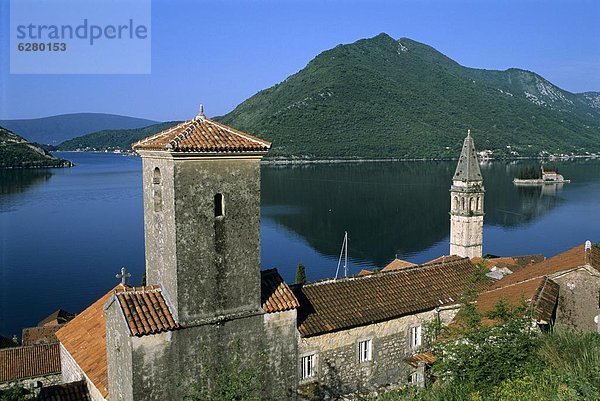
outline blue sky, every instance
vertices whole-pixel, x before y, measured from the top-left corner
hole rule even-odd
[[[408,37],[429,44],[463,65],[490,69],[523,68],[537,72],[562,88],[573,92],[600,91],[600,1],[453,1],[376,1],[279,0],[267,1],[200,1],[152,0],[152,54],[151,75],[10,75],[8,65],[8,5],[6,0],[0,0],[0,40],[0,118],[31,118],[74,112],[104,112],[161,120],[186,119],[196,114],[199,103],[204,103],[207,115],[224,114],[258,91],[277,83],[301,69],[320,52],[342,43],[348,43],[384,32],[395,38]]]

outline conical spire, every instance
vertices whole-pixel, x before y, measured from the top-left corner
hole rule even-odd
[[[456,170],[454,175],[453,180],[458,181],[482,181],[482,177],[477,156],[475,149],[473,138],[471,137],[470,130],[468,130],[468,134],[464,141],[463,147],[461,153]]]

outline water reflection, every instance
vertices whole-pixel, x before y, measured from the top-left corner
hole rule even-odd
[[[263,218],[280,225],[300,236],[320,253],[333,258],[338,257],[343,231],[349,231],[351,255],[365,264],[384,265],[394,256],[407,257],[417,254],[446,239],[449,233],[449,189],[456,162],[409,162],[405,163],[390,163],[315,165],[288,167],[266,166],[263,170],[263,189],[262,196]],[[515,228],[530,224],[564,203],[562,195],[563,184],[525,187],[514,185],[512,181],[523,165],[517,162],[496,162],[481,164],[486,190],[485,225]],[[589,178],[589,171],[582,172],[575,162],[561,167],[567,177],[576,181],[580,177]],[[599,163],[591,162],[592,169],[600,176]]]
[[[43,184],[51,178],[52,174],[51,170],[43,169],[0,169],[0,195],[19,193],[26,191],[37,185]]]

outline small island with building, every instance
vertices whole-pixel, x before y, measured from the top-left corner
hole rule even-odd
[[[516,185],[535,185],[556,184],[569,183],[571,180],[567,180],[559,173],[557,168],[551,167],[546,167],[542,166],[539,170],[534,167],[528,167],[520,171],[516,178],[512,181]]]

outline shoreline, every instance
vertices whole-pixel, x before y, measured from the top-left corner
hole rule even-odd
[[[295,158],[269,159],[263,159],[260,164],[267,165],[293,165],[316,164],[333,164],[356,163],[370,163],[393,162],[415,162],[438,161],[457,161],[458,157],[432,157],[424,158],[389,158],[373,159],[367,158],[345,159],[299,159]],[[568,156],[556,156],[554,157],[542,156],[521,157],[479,158],[480,163],[499,161],[539,160],[560,161],[566,161],[574,159],[598,159],[600,157],[596,155],[570,155]],[[135,153],[124,151],[120,153],[115,153],[111,151],[55,151],[55,153],[91,153],[114,154],[131,157],[140,157]]]

